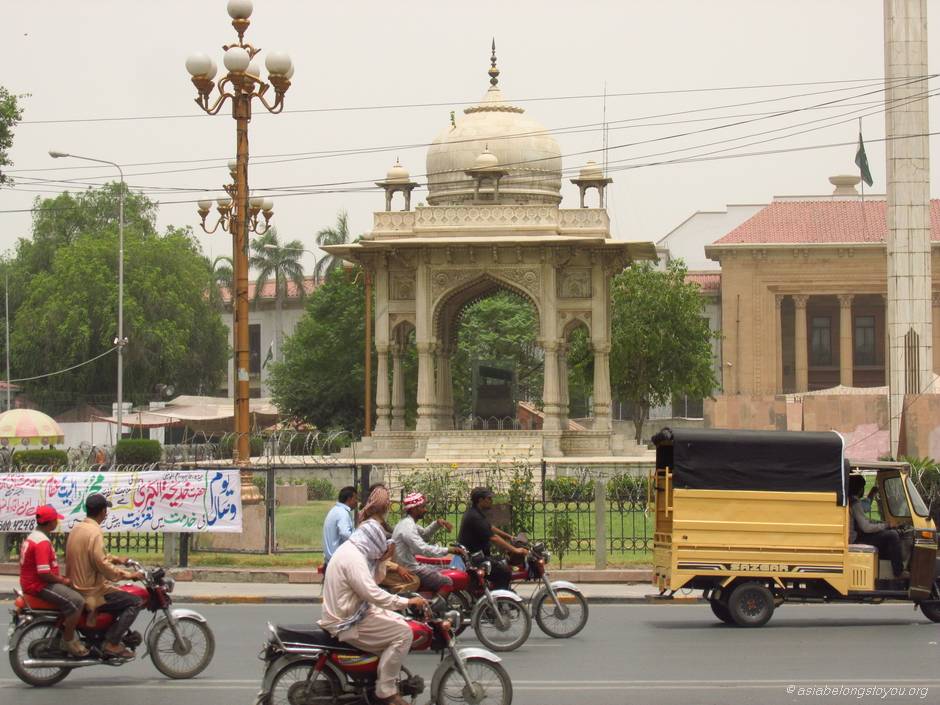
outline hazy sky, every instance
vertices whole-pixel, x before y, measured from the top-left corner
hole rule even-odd
[[[323,2],[292,0],[257,0],[247,38],[260,48],[288,50],[297,66],[286,107],[300,111],[271,117],[259,108],[251,125],[251,187],[273,194],[279,233],[313,248],[313,235],[345,207],[356,235],[371,228],[371,212],[385,205],[381,191],[285,195],[285,188],[307,191],[349,181],[357,189],[381,178],[397,156],[414,176],[424,173],[425,145],[447,126],[450,113],[478,100],[486,90],[490,37],[496,37],[503,94],[556,134],[564,155],[601,148],[603,99],[571,97],[610,94],[606,106],[611,177],[609,206],[616,238],[657,240],[696,210],[721,208],[728,203],[763,203],[777,195],[830,193],[827,176],[854,171],[854,146],[732,159],[650,166],[644,164],[722,150],[727,154],[849,142],[857,138],[857,115],[874,113],[863,122],[876,192],[884,193],[883,106],[878,79],[883,76],[883,4],[877,0],[779,0],[512,2]],[[129,182],[161,201],[159,224],[198,225],[193,201],[228,178],[224,164],[234,153],[234,123],[227,109],[214,118],[200,114],[183,61],[194,50],[207,51],[221,64],[221,45],[234,39],[224,0],[82,0],[16,0],[5,3],[0,35],[5,57],[0,86],[29,95],[11,154],[17,186],[0,192],[0,251],[30,232],[30,213],[32,199],[66,187],[33,179],[76,179],[75,189],[113,177],[109,170],[47,157],[49,148],[126,163]],[[207,254],[232,254],[229,235],[200,236]],[[836,81],[843,83],[637,95],[646,92]],[[327,109],[441,102],[441,106],[312,112]],[[565,176],[563,207],[577,207],[576,191]],[[597,154],[565,156],[565,169],[575,169]],[[81,121],[86,118],[177,116],[143,120]],[[940,23],[940,0],[927,1],[932,21]],[[930,72],[937,71],[937,31],[933,31]],[[385,151],[332,155],[323,152],[385,147]],[[932,139],[932,161],[938,169],[937,139]],[[811,107],[779,118],[766,114]],[[932,100],[931,126],[936,129],[937,102]],[[262,164],[287,153],[280,163]]]

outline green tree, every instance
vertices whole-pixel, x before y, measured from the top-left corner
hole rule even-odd
[[[133,195],[125,232],[124,330],[130,342],[125,349],[125,393],[128,400],[145,401],[156,383],[172,383],[182,393],[212,393],[222,384],[228,352],[226,330],[206,291],[211,272],[190,229],[170,228],[161,236],[152,227],[156,207],[143,196]],[[113,183],[100,194],[82,194],[72,197],[74,222],[67,222],[63,213],[56,215],[57,224],[36,239],[55,241],[49,267],[29,275],[28,265],[38,243],[20,240],[15,267],[23,280],[22,301],[12,319],[11,352],[16,378],[41,375],[84,362],[110,349],[117,329],[117,223],[106,204],[119,192]],[[25,383],[27,393],[45,408],[62,407],[87,396],[89,391],[110,395],[116,390],[115,363],[111,354],[70,372]]]
[[[350,241],[350,234],[348,226],[348,212],[343,210],[338,213],[335,225],[331,227],[321,229],[316,234],[316,242],[318,247],[345,244]],[[329,272],[342,268],[343,261],[341,257],[326,253],[317,263],[314,272],[315,279],[319,282],[324,279]]]
[[[305,296],[303,267],[300,261],[303,251],[302,241],[294,240],[283,245],[279,242],[276,228],[271,228],[262,236],[251,243],[252,255],[249,261],[250,266],[258,271],[254,300],[259,301],[263,288],[272,277],[275,283],[275,350],[274,361],[279,361],[282,356],[282,341],[283,331],[282,316],[283,304],[288,294],[288,282],[293,283],[301,299]]]
[[[223,305],[222,290],[228,291],[231,297],[234,287],[234,278],[232,257],[223,255],[224,256],[217,256],[211,260],[207,257],[204,258],[210,272],[209,289],[209,297],[212,302],[217,308],[222,309]]]
[[[283,359],[271,366],[269,381],[274,401],[283,415],[305,419],[322,429],[340,428],[360,434],[364,427],[364,284],[362,274],[352,275],[335,268],[308,298],[305,314],[298,323],[293,334],[285,340]]]
[[[698,285],[684,281],[687,271],[682,261],[672,261],[666,271],[657,271],[649,263],[635,264],[614,278],[612,288],[612,346],[610,362],[612,390],[623,398],[632,400],[635,405],[634,423],[637,443],[641,442],[642,430],[651,406],[667,403],[674,396],[685,394],[704,397],[712,394],[719,384],[713,368],[712,342],[719,334],[710,331]]]
[[[9,158],[9,150],[13,144],[14,129],[22,117],[22,108],[19,103],[20,96],[16,96],[0,85],[0,184],[8,182],[9,178],[3,171],[3,167],[12,166],[12,162]]]
[[[510,292],[500,291],[468,306],[461,315],[457,347],[452,364],[455,408],[460,415],[467,416],[472,412],[472,368],[474,360],[502,362],[510,364],[516,370],[520,396],[540,400],[542,388],[543,366],[541,349],[537,346],[538,318],[531,304],[525,298]]]

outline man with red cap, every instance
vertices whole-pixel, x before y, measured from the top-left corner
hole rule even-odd
[[[49,535],[57,529],[58,521],[64,518],[53,506],[47,504],[36,508],[36,528],[23,542],[20,553],[20,585],[25,593],[39,598],[56,606],[64,615],[62,645],[73,657],[87,657],[88,651],[76,637],[75,632],[84,604],[84,597],[73,588],[70,578],[61,576],[54,548]]]
[[[427,514],[428,510],[425,497],[420,492],[412,492],[404,498],[403,507],[406,513],[396,526],[392,537],[396,547],[396,562],[419,578],[421,589],[438,593],[443,587],[452,585],[451,579],[434,566],[418,563],[415,556],[420,555],[432,557],[442,557],[452,553],[462,553],[456,546],[448,548],[427,543],[441,527],[448,531],[452,530],[453,525],[443,519],[438,519],[424,528],[417,523]]]

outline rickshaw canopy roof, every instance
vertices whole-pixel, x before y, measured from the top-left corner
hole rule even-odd
[[[842,437],[836,432],[797,432],[670,428],[664,428],[651,439],[656,444],[657,468],[671,468],[675,488],[805,492],[835,492],[839,506],[846,503],[847,471],[843,461],[844,445]]]

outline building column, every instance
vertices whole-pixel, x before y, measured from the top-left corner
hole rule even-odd
[[[849,387],[853,385],[853,376],[854,370],[852,304],[854,296],[850,294],[838,295],[840,306],[840,385]]]
[[[559,395],[559,388],[558,341],[554,340],[542,341],[544,357],[543,409],[544,415],[543,430],[550,431],[561,431],[561,409]]]
[[[609,357],[611,346],[608,341],[593,343],[594,351],[594,431],[611,431],[611,397],[610,380]]]
[[[782,345],[783,341],[782,326],[782,303],[785,296],[778,294],[774,295],[775,309],[775,394],[781,394],[784,392],[783,383],[783,358]]]
[[[806,307],[809,297],[808,295],[794,295],[792,298],[794,302],[795,312],[795,360],[796,392],[808,392],[808,352]]]
[[[438,405],[439,420],[438,427],[449,430],[454,428],[453,419],[453,383],[450,364],[450,350],[439,349],[436,355],[437,366],[436,393]]]
[[[375,430],[384,432],[390,429],[389,420],[390,404],[388,370],[388,355],[389,349],[388,345],[376,344],[377,359],[376,370],[376,386],[375,401],[376,411]]]
[[[405,430],[405,401],[402,366],[402,346],[397,343],[391,347],[392,359],[391,430],[396,431],[401,431]]]
[[[568,343],[564,343],[559,346],[558,359],[559,391],[559,404],[561,408],[560,417],[560,424],[563,430],[567,430],[570,410],[570,403],[568,385],[567,353],[569,348]]]
[[[434,402],[435,393],[434,344],[430,342],[420,342],[416,345],[418,356],[417,413],[416,431],[429,431],[434,429],[434,421],[436,410]]]

